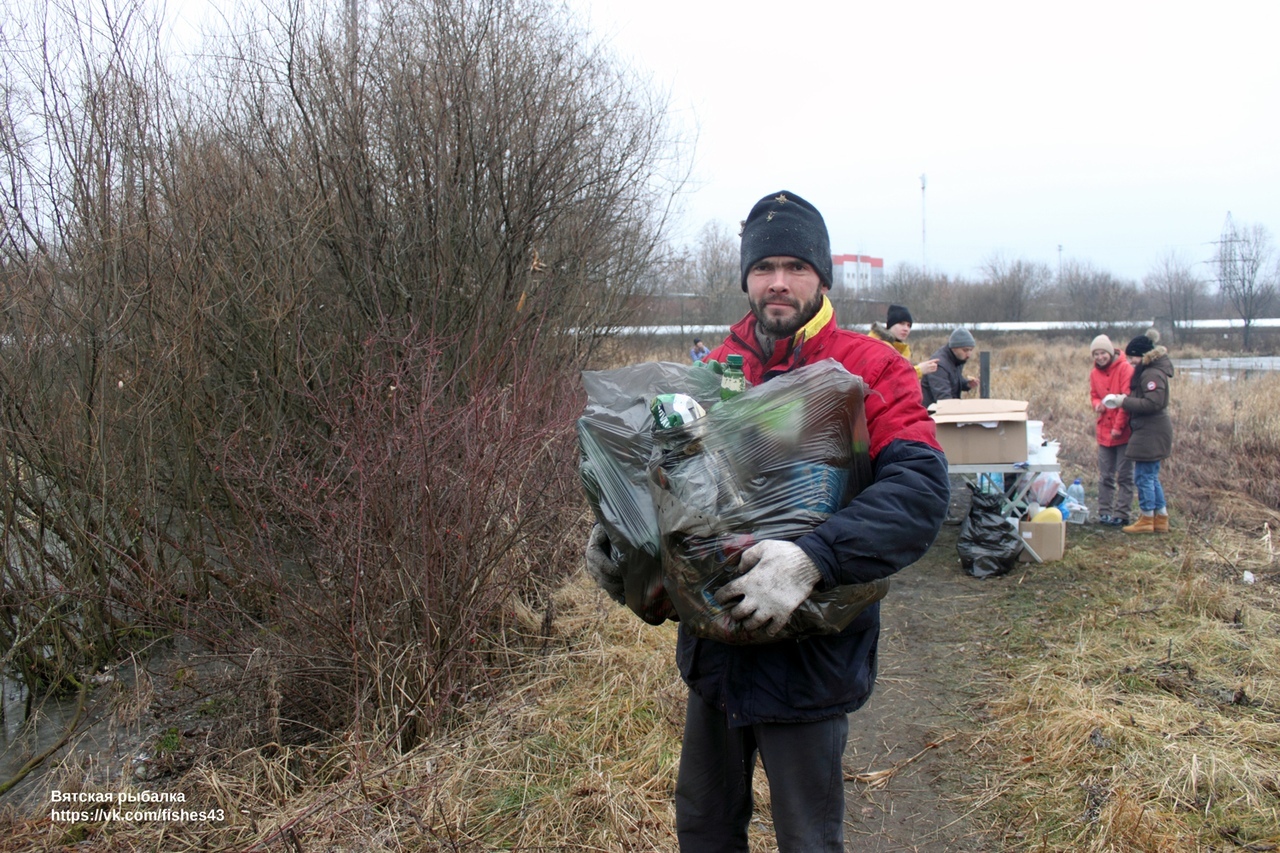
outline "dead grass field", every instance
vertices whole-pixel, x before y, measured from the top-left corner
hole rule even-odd
[[[1280,516],[1280,376],[1239,383],[1174,384],[1175,454],[1162,473],[1175,528],[1168,537],[1135,538],[1093,527],[1075,530],[1064,560],[984,583],[989,605],[961,627],[976,651],[971,670],[956,671],[981,698],[970,717],[946,733],[954,779],[946,810],[960,814],[982,849],[997,851],[1263,851],[1280,849],[1280,583],[1273,538]],[[186,793],[186,808],[224,807],[224,822],[67,823],[10,808],[0,817],[1,850],[75,850],[484,851],[674,851],[672,798],[685,691],[673,666],[674,629],[648,627],[598,594],[580,574],[558,594],[552,622],[514,602],[492,656],[507,687],[496,699],[463,708],[449,730],[405,755],[350,738],[307,750],[270,745],[202,753],[185,772],[144,786]],[[1027,399],[1046,436],[1062,441],[1063,476],[1093,485],[1092,414],[1087,406],[1087,346],[1015,340],[993,345],[993,396]],[[75,790],[76,769],[63,768],[58,784]],[[770,849],[761,832],[752,849]]]

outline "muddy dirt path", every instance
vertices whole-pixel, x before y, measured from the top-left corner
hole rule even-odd
[[[847,781],[846,847],[859,853],[914,851],[921,853],[978,853],[992,849],[979,838],[974,822],[965,817],[966,805],[957,798],[964,776],[964,750],[971,741],[972,715],[978,701],[978,647],[993,591],[990,583],[1008,583],[1012,576],[984,581],[971,578],[961,570],[956,549],[958,527],[944,527],[939,539],[922,560],[893,577],[893,590],[883,602],[878,688],[869,703],[850,717],[850,739],[845,758],[846,775],[892,771],[878,783]]]

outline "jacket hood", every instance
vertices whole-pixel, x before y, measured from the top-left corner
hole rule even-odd
[[[1157,345],[1154,349],[1144,355],[1140,365],[1141,369],[1153,367],[1171,378],[1174,374],[1174,368],[1171,359],[1168,358],[1168,353],[1167,348],[1162,345]]]
[[[868,334],[869,336],[886,342],[892,342],[896,340],[888,331],[884,325],[877,321],[872,323]]]

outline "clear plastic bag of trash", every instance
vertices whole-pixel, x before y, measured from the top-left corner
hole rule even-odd
[[[676,612],[664,589],[657,516],[649,490],[647,468],[654,450],[652,402],[660,393],[688,394],[706,410],[720,399],[720,377],[710,369],[667,362],[650,362],[606,371],[586,371],[582,374],[588,402],[577,424],[580,453],[579,473],[591,510],[608,535],[613,559],[623,570],[626,605],[650,624],[660,624]]]
[[[1058,496],[1066,497],[1066,487],[1058,472],[1041,472],[1034,477],[1028,491],[1028,497],[1034,500],[1042,506],[1054,506],[1061,502]]]
[[[622,517],[609,493],[611,487],[628,483],[621,502],[630,506],[626,524],[615,525],[627,541],[621,550],[642,552],[646,559],[630,562],[625,568],[628,606],[650,622],[669,601],[685,626],[701,636],[732,643],[753,643],[843,630],[866,606],[887,594],[889,581],[845,586],[814,594],[797,609],[784,629],[775,637],[745,633],[714,598],[715,591],[734,578],[741,552],[762,539],[794,540],[815,527],[870,483],[872,476],[863,402],[864,382],[831,360],[794,370],[722,403],[700,386],[684,388],[708,410],[706,416],[687,424],[637,437],[629,453],[615,445],[612,454],[618,465],[591,460],[601,517]],[[641,445],[650,449],[643,471],[651,493],[649,507],[643,507],[634,490]],[[654,578],[652,558],[655,538],[660,575]],[[628,468],[601,477],[601,467]],[[595,452],[584,443],[584,462]],[[632,604],[632,587],[639,593],[638,607]],[[649,390],[654,394],[672,390],[669,386]],[[699,368],[670,366],[696,372]],[[589,386],[605,378],[596,375]]]

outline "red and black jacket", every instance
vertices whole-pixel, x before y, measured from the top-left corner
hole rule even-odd
[[[749,315],[733,327],[724,343],[709,356],[721,362],[730,354],[742,354],[747,381],[757,384],[806,364],[833,358],[869,385],[865,404],[874,479],[852,502],[795,542],[814,562],[823,576],[818,589],[885,578],[919,559],[935,539],[945,515],[949,495],[946,462],[937,442],[933,422],[922,406],[914,368],[894,350],[865,335],[838,328],[829,300],[824,300],[823,311],[790,341],[778,343],[767,358],[755,338],[755,316]],[[868,699],[874,685],[879,626],[879,604],[873,604],[839,634],[756,645],[731,645],[698,638],[682,628],[676,655],[683,679],[704,699],[727,712],[732,724],[814,721],[853,711]]]

